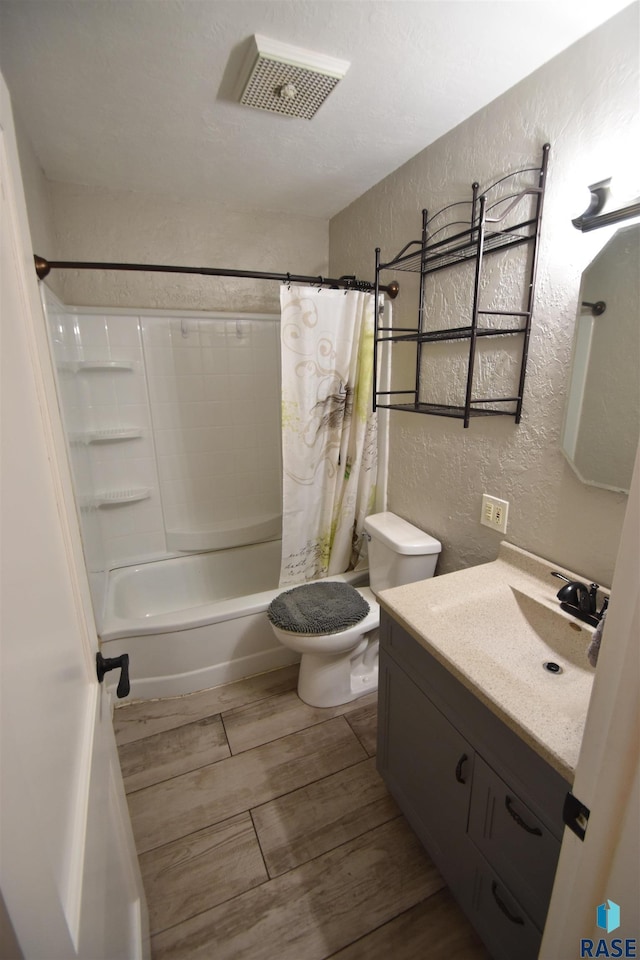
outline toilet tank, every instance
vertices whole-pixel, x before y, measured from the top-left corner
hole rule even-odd
[[[382,512],[365,518],[364,528],[371,538],[368,545],[370,587],[374,593],[392,587],[433,577],[441,546],[440,542],[410,523],[390,512]]]

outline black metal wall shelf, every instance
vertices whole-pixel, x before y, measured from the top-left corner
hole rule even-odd
[[[394,258],[386,262],[380,260],[380,248],[376,249],[376,293],[381,289],[380,274],[384,271],[412,272],[420,275],[417,328],[381,327],[376,316],[374,371],[377,371],[379,346],[383,343],[416,343],[415,384],[408,390],[380,391],[374,378],[374,407],[462,419],[466,428],[473,417],[510,416],[520,423],[534,296],[537,258],[549,148],[549,144],[544,144],[540,166],[523,168],[500,179],[480,193],[478,182],[472,185],[471,199],[449,205],[430,218],[426,209],[422,211],[422,238],[406,244]],[[469,340],[464,406],[421,401],[421,354],[423,346],[431,343]],[[444,329],[429,329],[424,305],[426,277],[438,271],[471,261],[474,267],[474,282],[469,324]],[[515,397],[482,398],[473,396],[473,380],[478,338],[496,338],[522,336],[518,391]],[[522,267],[522,281],[527,301],[525,310],[496,310],[480,308],[480,292],[485,257],[510,250],[526,244],[530,246],[531,254]],[[478,325],[481,317],[511,317],[512,325],[508,327]],[[477,404],[510,404],[512,409],[478,408]],[[460,206],[470,207],[468,220],[460,221]],[[393,396],[413,397],[411,402],[389,402]],[[532,200],[533,212],[523,209],[529,196]],[[513,219],[524,213],[526,218],[513,223]]]

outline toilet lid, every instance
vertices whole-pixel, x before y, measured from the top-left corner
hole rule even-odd
[[[281,594],[272,601],[267,611],[268,618],[276,627],[291,632],[307,634],[326,634],[339,632],[358,623],[366,617],[369,612],[369,605],[362,595],[352,586],[343,582],[323,581],[298,586]]]

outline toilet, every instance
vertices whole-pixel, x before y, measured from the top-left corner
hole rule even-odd
[[[331,578],[291,589],[279,595],[269,607],[268,614],[274,634],[284,646],[301,654],[297,695],[307,704],[317,707],[331,707],[349,702],[378,689],[378,631],[381,613],[375,596],[380,590],[433,577],[441,547],[441,542],[389,511],[367,516],[364,526],[369,542],[368,546],[370,587],[356,588]],[[343,610],[349,626],[336,625],[336,610]]]

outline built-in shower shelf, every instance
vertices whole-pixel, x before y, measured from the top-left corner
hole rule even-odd
[[[98,492],[93,499],[93,504],[97,507],[106,507],[125,504],[140,501],[151,497],[151,489],[147,487],[143,488],[134,488],[103,491]]]
[[[76,361],[58,361],[57,365],[59,369],[76,373],[87,371],[107,371],[124,370],[133,371],[136,362],[129,360],[78,360]]]
[[[70,434],[70,440],[75,443],[92,444],[98,444],[138,438],[142,437],[142,428],[105,428],[99,430],[80,432]]]
[[[201,525],[196,529],[166,530],[167,549],[188,552],[193,551],[218,550],[281,538],[282,520],[281,513],[247,518],[215,522],[209,525]]]

